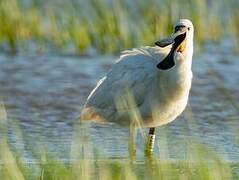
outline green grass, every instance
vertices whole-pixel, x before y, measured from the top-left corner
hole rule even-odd
[[[159,145],[160,151],[160,156],[147,155],[141,159],[137,159],[132,155],[127,157],[116,159],[105,156],[99,155],[100,149],[91,145],[88,134],[90,131],[84,124],[78,123],[75,126],[75,131],[72,144],[75,145],[71,147],[71,157],[69,161],[63,162],[54,157],[51,157],[47,151],[38,150],[39,152],[33,152],[35,161],[34,163],[29,163],[25,161],[23,156],[21,153],[11,150],[11,147],[7,141],[7,127],[8,121],[7,112],[3,103],[0,103],[0,129],[3,135],[0,140],[0,179],[9,180],[7,179],[18,180],[29,179],[52,180],[65,180],[78,179],[86,180],[90,179],[109,180],[115,180],[126,179],[124,180],[148,179],[159,180],[157,179],[190,180],[210,180],[239,179],[239,163],[231,163],[224,160],[213,150],[206,146],[198,142],[192,136],[187,144],[186,156],[185,159],[179,160],[174,160],[170,159],[167,144],[167,131],[161,128]],[[132,106],[134,102],[129,93],[127,93],[125,98],[120,104],[128,105]],[[190,125],[196,130],[196,123],[190,111],[186,113]],[[21,131],[18,126],[14,122],[14,130],[16,133],[18,138],[22,141],[24,136],[21,135]],[[131,113],[133,119],[139,120],[139,115],[137,111]],[[144,139],[145,136],[142,131],[142,136]],[[123,103],[125,99],[128,102]]]
[[[209,41],[217,42],[226,37],[231,39],[236,51],[238,51],[238,42],[239,31],[238,26],[239,6],[237,0],[232,0],[224,1],[220,0],[216,1],[196,0],[177,0],[173,1],[161,0],[141,0],[132,2],[128,0],[114,1],[110,3],[106,0],[93,0],[85,1],[81,0],[61,1],[57,1],[53,0],[40,3],[33,0],[27,4],[20,0],[0,0],[0,44],[6,45],[1,49],[6,49],[11,52],[17,52],[20,44],[27,44],[30,40],[37,44],[39,51],[45,51],[46,44],[50,44],[55,48],[62,50],[72,47],[74,53],[85,54],[90,53],[90,49],[94,49],[100,53],[116,53],[123,49],[147,45],[152,45],[157,39],[170,34],[172,31],[172,26],[177,19],[181,17],[185,17],[191,19],[195,26],[195,38],[198,45],[202,44]]]
[[[13,152],[8,148],[7,144],[1,147],[1,152],[0,179],[44,179],[48,180],[55,179],[64,179],[62,180],[71,179],[100,179],[104,180],[109,179],[127,179],[131,180],[136,179],[190,179],[200,180],[229,179],[235,179],[239,178],[238,173],[239,167],[239,163],[229,163],[222,160],[213,152],[201,145],[196,143],[191,145],[194,150],[190,153],[188,153],[188,160],[176,161],[176,162],[164,159],[154,158],[145,158],[145,160],[137,161],[133,161],[129,159],[120,160],[110,159],[109,158],[101,159],[96,156],[93,158],[89,158],[82,156],[69,163],[64,163],[53,159],[49,157],[39,159],[39,162],[35,164],[28,164],[15,157]]]

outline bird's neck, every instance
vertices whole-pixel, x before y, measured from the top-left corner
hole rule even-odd
[[[189,70],[191,70],[192,63],[193,49],[193,41],[189,41],[191,42],[187,43],[187,47],[185,51],[186,52],[182,52],[184,53],[178,55],[179,57],[178,56],[179,60],[179,68],[184,68],[185,70],[185,68]]]

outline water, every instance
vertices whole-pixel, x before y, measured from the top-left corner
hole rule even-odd
[[[12,149],[21,154],[29,161],[33,161],[35,157],[35,152],[46,150],[51,154],[59,159],[66,160],[70,158],[71,147],[74,147],[74,124],[77,124],[81,107],[90,91],[98,80],[105,74],[115,60],[115,57],[86,57],[47,55],[25,55],[11,56],[0,54],[0,94],[5,104],[8,115],[7,129],[8,129],[7,137]],[[166,147],[171,159],[181,159],[185,157],[187,144],[196,141],[204,144],[216,151],[223,159],[231,161],[239,161],[239,142],[237,138],[238,134],[238,109],[239,91],[238,87],[239,79],[239,62],[236,55],[229,53],[220,53],[212,50],[212,52],[194,57],[193,69],[194,73],[193,85],[188,106],[186,110],[177,120],[166,126],[158,128],[157,133],[156,155],[165,150],[157,147]],[[105,156],[115,158],[120,158],[127,157],[128,133],[128,129],[113,124],[109,125],[88,124],[89,138],[99,152]],[[141,157],[143,153],[143,143],[142,138],[138,134],[137,143],[138,156]],[[167,146],[161,146],[163,136],[167,141]],[[3,136],[3,131],[0,135]]]

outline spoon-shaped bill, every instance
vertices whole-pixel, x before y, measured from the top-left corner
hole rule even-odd
[[[181,30],[183,31],[178,31],[174,33],[174,34],[169,37],[155,42],[155,46],[156,45],[163,48],[164,47],[165,47],[174,43],[176,38],[181,35],[185,33],[187,31],[185,30]]]
[[[186,32],[185,32],[183,33],[182,33],[176,36],[173,40],[174,42],[171,49],[169,53],[157,66],[157,68],[161,69],[162,70],[166,70],[170,69],[175,66],[174,57],[174,53],[176,50],[176,49],[180,48],[181,43],[185,40],[186,36]]]

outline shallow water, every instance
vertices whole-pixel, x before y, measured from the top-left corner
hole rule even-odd
[[[9,56],[4,54],[0,54],[0,94],[6,107],[8,115],[7,130],[7,136],[12,149],[21,154],[29,161],[34,160],[35,152],[46,150],[54,156],[60,159],[66,160],[70,158],[71,147],[74,147],[73,135],[75,123],[77,125],[80,109],[87,96],[99,78],[103,76],[111,66],[115,59],[114,57],[100,57],[100,58],[69,56],[45,55],[27,55]],[[238,56],[231,53],[222,53],[212,50],[210,53],[198,55],[194,57],[193,68],[194,75],[193,84],[190,97],[189,104],[186,110],[177,120],[166,126],[157,129],[157,141],[156,154],[168,153],[171,159],[182,159],[186,157],[187,145],[194,141],[202,143],[216,151],[223,159],[231,161],[239,161],[238,121],[239,107],[238,103],[239,97],[239,91],[238,87],[239,81],[239,65]],[[106,125],[88,124],[88,133],[90,141],[104,157],[119,158],[127,157],[128,133],[128,129],[114,125]],[[143,142],[142,137],[138,133],[137,144],[138,157],[142,157],[143,151]],[[0,135],[3,136],[3,131]]]

